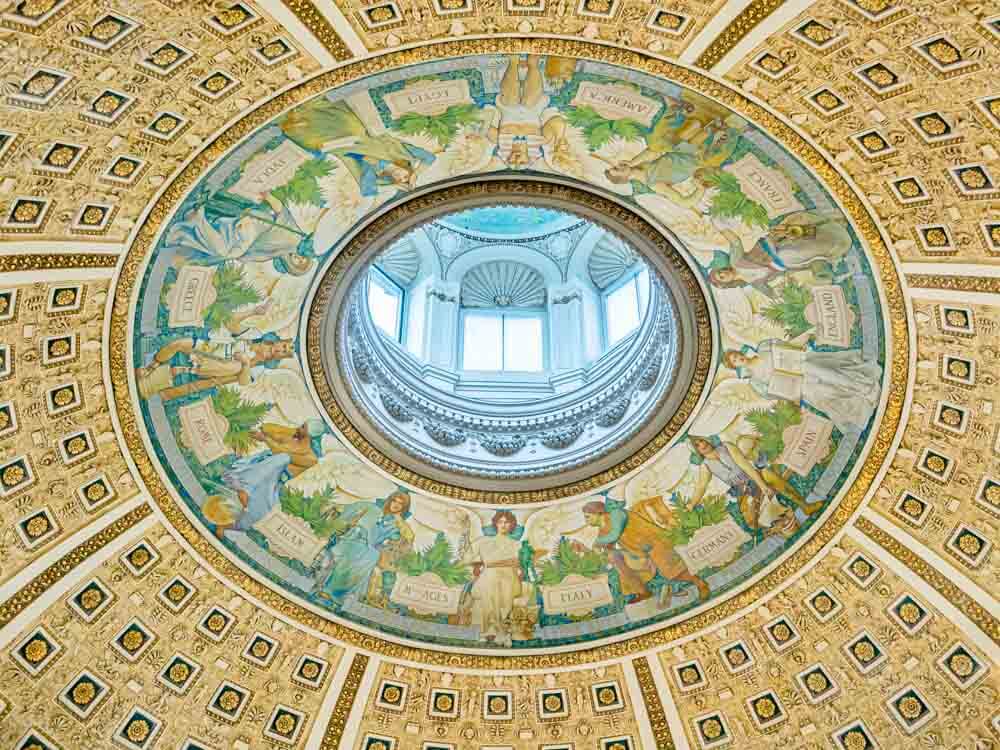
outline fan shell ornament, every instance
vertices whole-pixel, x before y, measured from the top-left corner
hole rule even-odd
[[[831,163],[783,122],[725,85],[671,64],[583,42],[509,39],[452,42],[393,53],[324,73],[285,92],[206,146],[164,192],[127,252],[110,325],[112,385],[126,443],[163,517],[211,566],[265,604],[344,643],[398,658],[505,670],[572,665],[646,649],[695,632],[750,605],[811,561],[858,506],[884,460],[900,419],[908,349],[901,292],[891,256],[862,204]],[[701,306],[690,341],[700,379],[675,423],[601,479],[524,495],[463,490],[400,468],[353,427],[323,379],[317,334],[326,301],[325,275],[354,263],[343,249],[377,231],[381,215],[462,188],[489,199],[490,181],[533,181],[544,166],[549,195],[580,193],[581,212],[607,210],[629,226],[652,226],[651,247],[677,255],[676,272]],[[432,153],[400,132],[401,90],[430,76],[474,115],[496,105],[503,60],[484,53],[485,47],[577,59],[572,74],[546,88],[551,116],[563,118],[572,137],[561,151],[527,139],[527,157],[539,160],[531,172],[505,138],[481,146],[501,158],[485,171],[457,153],[481,134],[462,124]],[[654,157],[631,165],[603,162],[606,143],[577,134],[575,107],[605,91],[628,89],[641,116],[634,140],[636,154],[652,147]],[[788,486],[764,488],[777,504],[753,518],[714,471],[724,450],[788,472]],[[658,189],[672,178],[655,147],[669,137],[703,143],[724,118],[727,131],[716,152],[693,155],[692,169],[706,169],[705,201],[679,201],[677,193]],[[462,293],[493,306],[548,302],[532,277],[506,267],[484,269]],[[579,529],[621,528],[610,550],[650,557],[650,545],[670,545],[649,564],[649,579],[626,581],[612,556],[586,543],[560,557],[558,539]],[[798,299],[782,297],[787,271],[767,271],[773,317],[758,321],[747,301],[749,273],[763,268],[761,237],[787,268],[811,268]],[[692,479],[705,475],[714,485],[701,504],[721,504],[713,522],[665,542],[654,516],[681,512]],[[275,170],[274,184],[255,188],[255,170],[264,160],[281,158],[302,164],[331,162],[316,191]],[[226,261],[220,223],[236,205],[261,213],[243,255]],[[371,162],[322,147],[349,132],[373,152],[395,154],[392,166],[369,175]],[[711,233],[716,194],[746,209],[727,218],[744,229],[741,249]],[[254,336],[224,335],[236,289],[262,307],[251,319]],[[170,238],[197,227],[204,228],[201,270],[179,260]],[[594,283],[613,284],[629,257],[611,247],[587,271]],[[551,591],[584,584],[598,605],[583,613],[561,611]],[[735,540],[731,559],[715,569],[698,563],[698,547],[724,537]],[[222,490],[248,499],[215,525],[201,503]],[[490,455],[535,451],[519,434],[509,432],[477,445]],[[178,284],[207,305],[186,311],[163,309],[170,287]],[[752,191],[748,174],[764,164],[773,172],[775,203]],[[755,413],[764,412],[779,428],[764,451],[753,443]],[[393,276],[412,279],[413,256],[381,246]],[[179,425],[199,422],[211,427],[197,451],[181,443]],[[824,455],[797,455],[791,442],[808,434],[825,436]],[[515,603],[511,618],[493,618],[485,585]],[[545,439],[557,446],[581,439],[583,426],[550,429]],[[430,616],[407,595],[438,589],[441,602]],[[613,427],[628,410],[627,402],[604,403],[600,421]],[[682,99],[690,108],[684,132],[671,132],[671,109]],[[592,555],[598,571],[580,584],[571,571]],[[608,124],[625,116],[610,101],[595,111]],[[576,158],[576,167],[548,160],[556,152]],[[351,109],[343,86],[368,104]],[[18,482],[13,465],[4,476],[4,491]],[[281,526],[296,529],[297,542],[281,538]],[[474,570],[488,560],[512,560],[503,566]],[[413,421],[412,429],[433,434],[435,427]],[[382,395],[403,416],[409,406]],[[794,405],[790,415],[774,411],[779,402]],[[461,436],[438,432],[444,446]],[[230,427],[205,418],[221,412]]]

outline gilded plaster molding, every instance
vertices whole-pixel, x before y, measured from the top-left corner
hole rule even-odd
[[[698,57],[694,64],[709,71],[717,64],[753,30],[784,4],[785,0],[753,0],[748,6],[741,11]]]
[[[343,680],[337,699],[322,740],[319,746],[319,750],[338,750],[343,737],[345,728],[369,662],[369,656],[362,654],[355,654],[351,664]]]
[[[888,533],[863,516],[855,521],[855,527],[930,586],[964,614],[984,632],[995,644],[1000,645],[1000,620],[992,615],[980,604],[951,580]]]
[[[655,739],[657,750],[675,750],[676,745],[672,737],[661,699],[647,657],[638,657],[632,660],[632,664],[643,699],[647,718]]]
[[[0,273],[6,273],[43,270],[107,268],[114,268],[117,264],[119,256],[115,254],[93,253],[27,253],[25,254],[0,254]]]
[[[350,50],[345,42],[322,13],[311,0],[281,0],[284,4],[334,58],[339,62],[347,61],[355,57],[354,53]]]
[[[959,292],[972,292],[979,293],[1000,294],[1000,277],[994,276],[973,276],[942,274],[907,274],[905,278],[908,285],[913,288],[932,289]]]
[[[80,544],[59,560],[55,561],[42,572],[0,605],[0,628],[4,627],[46,592],[50,588],[68,575],[87,559],[98,553],[106,546],[153,513],[152,507],[146,502],[127,513]]]

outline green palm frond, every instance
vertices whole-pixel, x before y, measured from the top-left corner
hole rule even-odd
[[[235,262],[226,262],[218,267],[213,279],[216,295],[214,302],[207,308],[204,315],[205,325],[211,330],[222,327],[231,319],[234,312],[242,306],[259,302],[261,298],[257,290],[245,280],[244,271],[241,265]]]
[[[275,189],[272,194],[276,199],[285,204],[311,204],[317,206],[323,206],[323,197],[319,185],[319,179],[331,173],[335,166],[325,159],[319,158],[311,160],[300,165],[289,182]]]
[[[812,301],[811,293],[804,287],[794,281],[788,280],[782,287],[781,292],[782,296],[780,301],[776,301],[762,311],[763,315],[770,321],[784,325],[788,338],[795,338],[814,326],[805,318],[805,309]]]
[[[244,400],[236,389],[228,387],[219,387],[212,397],[213,409],[227,420],[229,427],[224,439],[225,444],[239,454],[245,454],[252,446],[254,442],[249,433],[258,426],[260,421],[273,405],[266,403],[257,404]]]
[[[412,136],[426,134],[438,141],[440,147],[445,147],[451,143],[461,127],[477,122],[480,117],[480,110],[473,104],[451,105],[445,112],[439,115],[423,115],[416,113],[406,113],[397,120],[396,127],[403,134]]]
[[[566,113],[567,119],[570,124],[582,130],[591,150],[598,150],[613,137],[618,137],[624,140],[637,140],[641,138],[643,130],[639,123],[629,118],[615,120],[611,120],[604,117],[591,107],[587,106],[568,108]]]

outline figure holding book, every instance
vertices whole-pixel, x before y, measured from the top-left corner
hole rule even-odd
[[[779,340],[768,340],[761,343],[756,350],[746,347],[741,350],[727,350],[722,357],[725,366],[735,370],[739,377],[749,379],[751,386],[762,396],[804,403],[823,413],[842,431],[863,429],[879,405],[881,369],[876,361],[865,361],[858,349],[829,352],[791,347]]]

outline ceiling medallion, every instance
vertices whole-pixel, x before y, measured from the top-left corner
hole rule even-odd
[[[608,55],[601,47],[549,40],[504,40],[509,49],[550,54],[441,58],[478,50],[477,43],[458,43],[380,57],[386,71],[362,79],[351,65],[316,78],[256,112],[193,161],[150,215],[125,263],[111,325],[112,379],[124,434],[137,465],[166,518],[213,566],[261,601],[344,642],[408,659],[512,669],[581,663],[633,652],[704,627],[751,604],[813,558],[859,505],[899,426],[906,358],[904,309],[887,250],[856,197],[832,168],[788,127],[741,97],[682,68],[625,54],[630,68],[555,55]],[[682,431],[627,475],[607,484],[526,504],[476,489],[456,498],[425,487],[354,453],[359,431],[346,420],[329,429],[320,322],[341,320],[320,293],[332,267],[352,267],[368,230],[403,205],[430,209],[432,198],[469,181],[486,197],[491,181],[538,182],[542,171],[547,190],[584,192],[668,236],[703,292],[716,345],[704,347],[715,373]],[[499,310],[557,296],[526,272],[503,276],[485,266],[453,291],[474,312],[491,299]],[[381,246],[382,273],[419,283],[411,255]],[[612,253],[585,267],[591,281],[604,279],[616,262]],[[696,92],[711,85],[718,102]],[[643,243],[621,234],[642,255]],[[350,98],[337,86],[353,81]]]

